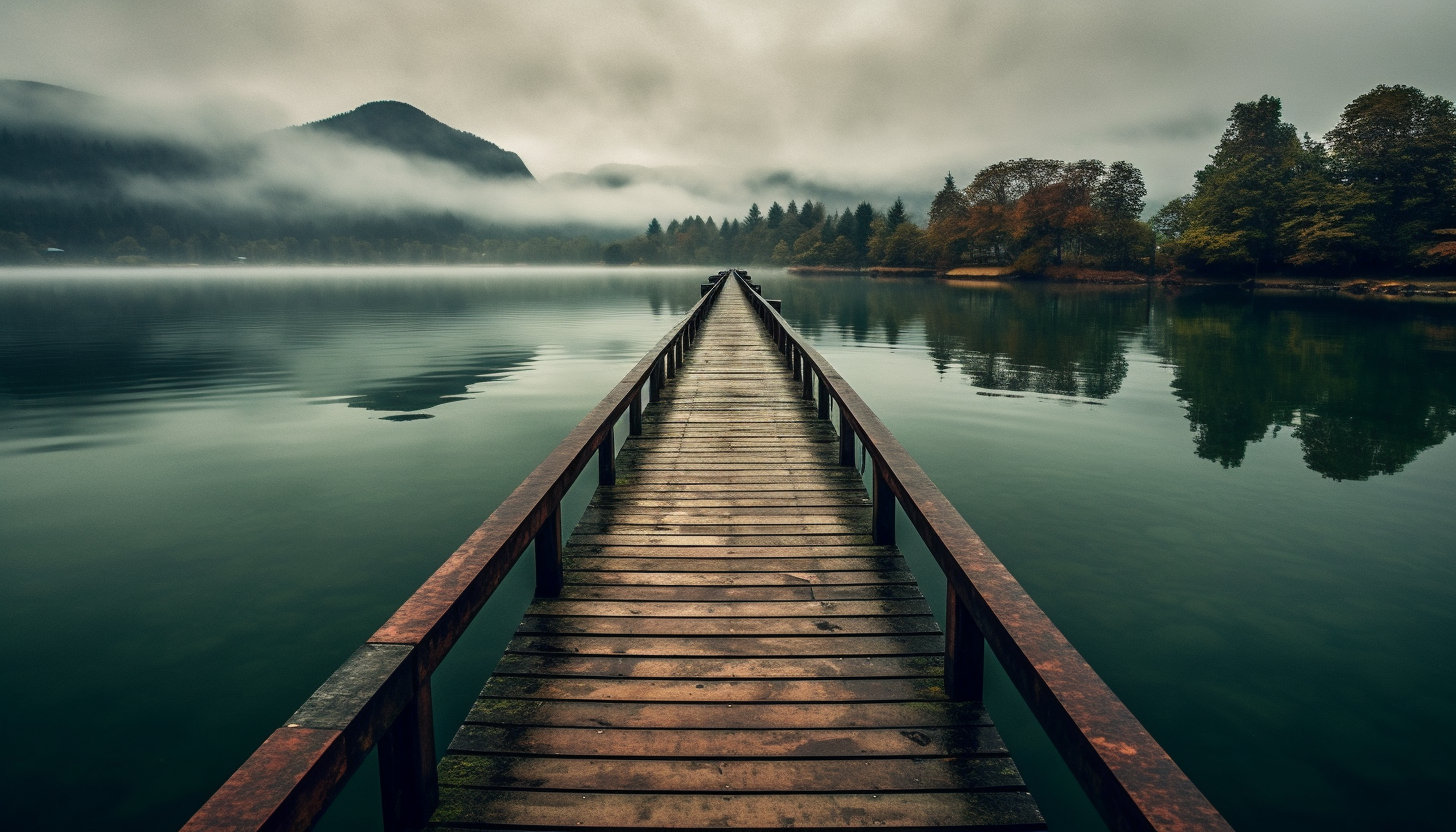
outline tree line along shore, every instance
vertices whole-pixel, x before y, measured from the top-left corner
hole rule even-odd
[[[1344,282],[1354,291],[1409,291],[1413,284],[1383,278],[1456,279],[1456,112],[1449,100],[1411,87],[1381,85],[1346,105],[1336,127],[1318,141],[1283,120],[1280,100],[1271,96],[1235,105],[1209,163],[1194,175],[1194,189],[1144,219],[1147,190],[1141,171],[1127,161],[1015,159],[986,166],[962,189],[948,173],[922,225],[909,215],[901,199],[883,209],[866,202],[836,210],[811,199],[751,207],[741,219],[653,219],[642,234],[613,242],[589,233],[474,231],[455,217],[298,229],[293,234],[249,239],[245,229],[169,229],[163,221],[105,243],[85,263],[604,263],[610,265],[769,264],[811,271],[867,271],[975,276],[1025,276],[1103,282],[1194,279],[1281,280],[1287,284]],[[12,263],[70,260],[50,242],[0,229],[0,261]],[[108,225],[126,228],[123,216]],[[89,220],[107,227],[106,216]]]

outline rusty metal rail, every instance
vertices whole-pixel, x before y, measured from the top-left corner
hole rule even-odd
[[[1043,612],[852,387],[780,315],[777,302],[763,298],[761,290],[735,271],[734,276],[802,383],[804,399],[813,398],[817,386],[819,416],[829,418],[831,399],[838,407],[840,464],[853,465],[856,437],[872,460],[872,527],[876,542],[893,543],[897,500],[947,576],[946,687],[953,699],[981,700],[985,649],[987,643],[1106,823],[1114,830],[1135,830],[1228,832],[1232,828]]]
[[[673,376],[697,334],[705,314],[728,280],[716,279],[705,286],[699,302],[645,356],[379,630],[346,660],[312,696],[244,762],[183,827],[184,831],[305,830],[312,827],[370,752],[378,746],[385,828],[392,830],[417,828],[427,821],[438,797],[430,677],[524,551],[534,541],[538,597],[558,595],[562,582],[562,527],[559,503],[595,454],[602,483],[615,480],[614,428],[625,413],[631,434],[641,433],[644,388],[651,402]]]

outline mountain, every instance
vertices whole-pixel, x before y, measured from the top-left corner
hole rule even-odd
[[[128,108],[113,100],[63,87],[28,81],[0,80],[0,182],[22,185],[58,187],[110,197],[114,178],[127,175],[196,176],[214,171],[217,148],[203,149],[183,139],[160,135],[155,126],[155,115]]]
[[[327,133],[356,142],[402,154],[420,156],[450,163],[483,177],[535,179],[518,155],[470,133],[452,128],[411,105],[396,101],[376,101],[361,106],[351,111],[298,127],[287,128],[282,132],[307,131]]]

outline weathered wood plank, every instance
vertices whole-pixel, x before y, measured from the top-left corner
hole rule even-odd
[[[723,656],[707,658],[517,654],[507,653],[496,666],[495,674],[506,675],[653,679],[699,679],[722,678],[747,679],[812,678],[903,678],[944,676],[944,662],[942,657],[866,657],[832,658]]]
[[[593,586],[665,586],[686,587],[731,586],[754,587],[793,586],[797,587],[836,586],[887,586],[907,584],[915,585],[915,576],[907,571],[861,572],[652,572],[646,571],[614,572],[574,570],[568,587],[573,591]]]
[[[567,570],[607,571],[708,572],[764,571],[779,567],[791,573],[860,571],[875,572],[904,570],[904,561],[898,557],[791,557],[786,554],[761,558],[748,556],[730,557],[709,556],[707,552],[701,557],[685,557],[682,552],[676,552],[671,556],[654,557],[640,556],[588,556],[567,558],[564,565]]]
[[[553,599],[537,599],[528,608],[525,615],[537,617],[604,617],[737,618],[768,619],[931,615],[931,610],[923,599],[857,601],[773,601],[751,602],[648,601],[636,602]]]
[[[506,650],[517,653],[531,653],[599,655],[706,656],[794,656],[799,658],[892,655],[944,655],[944,639],[938,634],[882,635],[865,636],[839,635],[749,637],[745,636],[699,637],[695,636],[651,637],[582,634],[561,636],[516,636]]]
[[[465,722],[496,725],[545,725],[599,729],[677,728],[718,729],[803,729],[910,728],[968,726],[992,727],[989,719],[980,703],[925,702],[780,704],[768,703],[704,704],[534,700],[485,698],[477,700]]]
[[[958,727],[819,729],[635,729],[630,731],[558,726],[502,726],[465,724],[449,746],[452,752],[515,754],[539,756],[590,756],[719,759],[750,758],[818,759],[879,757],[976,756],[1007,753],[996,731],[983,727]]]
[[[618,828],[698,829],[732,827],[753,828],[940,828],[984,827],[1005,830],[1045,828],[1031,796],[1025,792],[822,794],[643,794],[604,792],[588,793],[504,790],[442,787],[435,824],[463,823],[539,829]]]
[[[588,634],[653,636],[690,634],[705,636],[733,635],[746,636],[787,636],[833,634],[851,635],[941,633],[934,616],[891,615],[878,617],[760,618],[643,617],[625,616],[601,617],[577,616],[525,616],[517,631],[521,634]]]
[[[844,586],[783,585],[777,586],[730,586],[636,585],[618,586],[575,583],[564,588],[558,597],[575,600],[672,601],[742,601],[915,599],[924,597],[916,584],[867,584]]]
[[[985,790],[1017,789],[1022,778],[1009,757],[886,759],[870,767],[860,760],[819,760],[808,766],[801,760],[691,760],[569,759],[496,755],[463,755],[447,757],[440,767],[440,784],[453,787],[546,789],[564,791],[608,791],[646,782],[659,792],[701,792],[710,794],[797,792],[838,793],[904,791],[959,791],[974,788]]]
[[[491,676],[483,690],[483,696],[515,698],[590,700],[694,702],[786,702],[807,703],[830,702],[888,702],[918,700],[940,700],[944,698],[943,684],[937,679],[758,680],[658,680]]]

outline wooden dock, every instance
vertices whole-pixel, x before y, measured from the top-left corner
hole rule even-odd
[[[859,828],[1042,829],[1042,817],[980,702],[988,646],[1110,829],[1144,832],[1231,832],[1229,825],[1053,624],[855,391],[784,319],[745,273],[732,269],[704,283],[702,298],[399,609],[260,745],[184,826],[184,832],[300,832],[312,828],[370,754],[378,758],[383,825],[390,832],[436,829]],[[436,755],[430,677],[526,551],[534,551],[537,597],[447,753]],[[947,577],[944,634],[894,545],[899,508]],[[599,486],[570,539],[563,539],[561,500],[595,459]],[[630,436],[618,455],[613,435],[624,419]]]
[[[869,500],[859,472],[838,462],[838,442],[739,290],[731,285],[713,309],[670,387],[617,457],[616,486],[601,487],[565,548],[565,581],[558,599],[536,600],[439,767],[440,800],[434,827],[754,828],[927,827],[1042,829],[1041,816],[979,702],[949,702],[943,688],[944,637],[896,547],[873,544]]]

